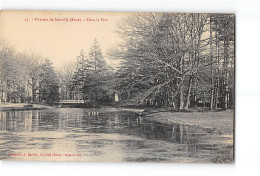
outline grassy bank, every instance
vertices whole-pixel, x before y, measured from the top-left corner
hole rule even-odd
[[[21,103],[0,103],[0,110],[3,111],[17,111],[28,110],[32,110],[47,109],[52,108],[51,106],[39,104],[35,104]]]
[[[223,135],[233,135],[234,119],[234,114],[233,110],[228,110],[224,111],[220,111],[214,112],[210,111],[202,112],[159,112],[146,115],[145,118],[148,118],[161,121],[161,122],[170,123],[177,123],[195,126],[199,127],[205,131],[205,132]]]

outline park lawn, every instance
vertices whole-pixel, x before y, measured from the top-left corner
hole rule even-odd
[[[207,132],[207,130],[216,134],[227,135],[233,135],[234,123],[234,111],[232,110],[227,110],[225,111],[220,111],[192,112],[160,112],[146,115],[146,118],[152,118],[159,121],[169,123],[178,123],[182,124],[195,126],[199,127]]]

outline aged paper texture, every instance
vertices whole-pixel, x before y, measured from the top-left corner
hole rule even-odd
[[[184,163],[234,163],[234,144],[233,140],[234,130],[235,83],[234,74],[235,18],[234,14],[190,13],[157,13],[98,12],[40,11],[1,11],[0,20],[0,160],[35,161],[79,161],[102,162],[161,162]]]

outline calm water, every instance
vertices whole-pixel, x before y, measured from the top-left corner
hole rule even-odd
[[[199,133],[195,127],[176,124],[172,125],[163,124],[144,119],[136,115],[133,111],[118,109],[79,109],[59,108],[61,109],[41,110],[0,112],[0,159],[10,160],[29,160],[52,161],[105,161],[112,162],[131,161],[164,162],[214,162],[214,158],[218,152],[222,149],[220,145],[210,142],[211,135],[200,132]]]

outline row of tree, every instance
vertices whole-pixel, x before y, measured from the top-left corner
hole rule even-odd
[[[49,59],[43,58],[43,57],[31,54],[17,52],[14,47],[10,46],[6,41],[2,40],[0,43],[0,102],[42,102],[51,103],[59,100],[59,80]]]
[[[113,81],[114,77],[113,70],[106,62],[97,39],[95,39],[87,55],[82,49],[77,59],[77,63],[73,65],[70,63],[65,65],[65,66],[60,72],[61,83],[62,87],[61,92],[61,99],[68,99],[85,100],[96,103],[101,104],[105,104],[109,103],[111,99],[111,95],[113,94]]]
[[[70,99],[79,100],[87,100],[101,104],[107,103],[111,100],[111,96],[113,93],[113,77],[114,79],[113,69],[107,65],[97,40],[95,39],[92,46],[90,48],[88,55],[82,50],[77,58],[76,64],[72,61],[63,65],[61,69],[55,71],[50,60],[37,55],[17,52],[14,47],[10,46],[7,42],[1,40],[0,47],[0,98],[1,102],[27,102],[40,103],[45,102],[50,104],[57,102],[61,99],[66,100]]]
[[[120,93],[120,98],[130,103],[151,105],[161,107],[167,107],[171,106],[181,110],[196,106],[208,106],[210,109],[219,108],[225,109],[234,107],[234,16],[229,14],[193,14],[159,13],[142,13],[127,18],[118,23],[117,28],[117,32],[123,41],[120,45],[109,52],[111,58],[123,60],[117,72],[117,78],[116,87]]]
[[[187,14],[165,13],[141,13],[125,18],[118,23],[116,32],[123,41],[108,52],[109,58],[122,61],[115,72],[106,62],[97,40],[95,39],[87,54],[82,50],[77,58],[77,62],[71,62],[63,65],[62,69],[55,72],[51,62],[39,56],[17,52],[5,42],[1,40],[0,47],[0,96],[2,102],[23,102],[27,101],[52,103],[62,99],[86,100],[102,104],[107,104],[115,93],[119,93],[120,102],[129,105],[146,105],[160,107],[173,107],[180,110],[187,109],[191,107],[202,106],[212,109],[223,108],[221,109],[234,108],[234,16],[229,14]]]

